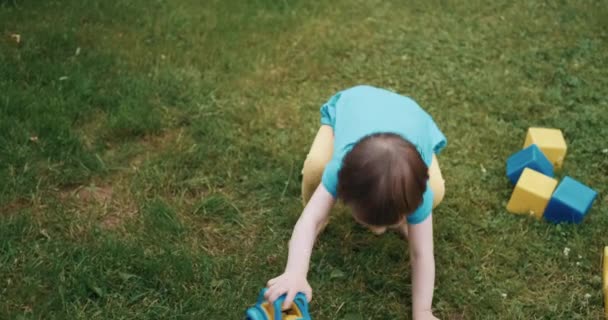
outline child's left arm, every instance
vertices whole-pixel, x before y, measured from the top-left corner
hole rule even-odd
[[[412,307],[413,319],[438,319],[433,316],[431,311],[435,277],[435,266],[433,242],[433,234],[432,213],[427,219],[418,224],[408,224],[408,235],[411,266],[412,266]]]

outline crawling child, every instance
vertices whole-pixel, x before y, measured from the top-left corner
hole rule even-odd
[[[309,301],[312,297],[312,290],[307,280],[310,257],[315,240],[327,223],[331,209],[339,198],[349,208],[355,221],[371,230],[374,234],[383,234],[388,228],[398,230],[408,240],[412,273],[412,315],[414,319],[436,319],[431,312],[435,275],[435,265],[433,247],[432,211],[442,200],[445,192],[444,183],[436,155],[446,146],[446,139],[430,115],[423,110],[414,100],[390,91],[369,86],[358,86],[339,92],[321,107],[321,126],[313,142],[303,167],[302,195],[305,207],[295,226],[289,245],[288,263],[283,274],[267,282],[266,298],[272,302],[286,293],[284,307],[288,307],[298,292],[303,292]]]

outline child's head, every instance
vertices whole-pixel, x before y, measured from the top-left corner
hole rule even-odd
[[[389,226],[401,223],[406,216],[412,213],[422,202],[428,178],[428,169],[414,145],[397,134],[387,133],[379,133],[367,136],[360,140],[344,158],[338,181],[338,196],[352,209],[354,218],[360,223],[370,226]]]

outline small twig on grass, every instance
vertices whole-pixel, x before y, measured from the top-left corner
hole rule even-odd
[[[344,302],[343,301],[337,309],[335,313],[336,315],[337,316],[344,305],[346,303]]]

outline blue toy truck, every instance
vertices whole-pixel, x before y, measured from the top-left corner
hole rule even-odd
[[[282,311],[282,305],[286,296],[284,294],[272,304],[265,299],[264,296],[266,289],[265,287],[259,294],[257,304],[246,310],[246,320],[311,320],[308,310],[308,303],[304,294],[300,293],[297,294],[289,310]]]

